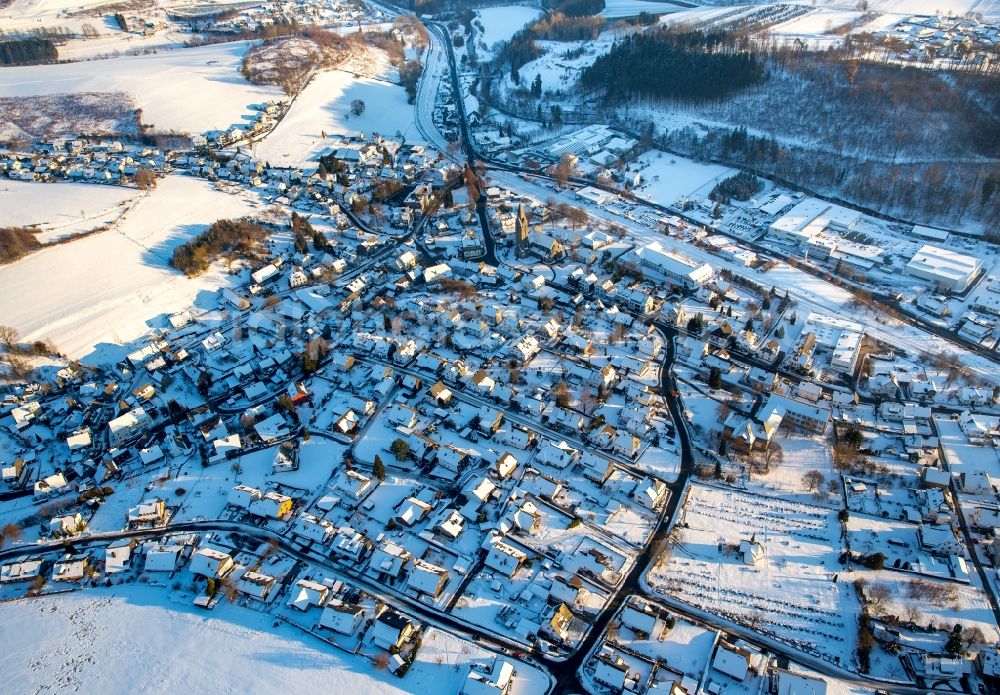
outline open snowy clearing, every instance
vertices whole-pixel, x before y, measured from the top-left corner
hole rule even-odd
[[[172,176],[160,181],[158,187],[136,203],[135,207],[115,229],[41,251],[0,269],[0,324],[15,326],[25,339],[51,339],[61,351],[73,357],[118,358],[127,343],[146,333],[157,317],[189,307],[201,292],[212,292],[229,280],[225,274],[214,269],[197,279],[189,279],[167,266],[173,248],[200,232],[217,219],[243,216],[253,211],[249,200],[218,191],[206,182],[186,177]]]
[[[736,170],[720,165],[698,163],[692,160],[653,150],[642,154],[637,161],[637,167],[641,170],[643,181],[634,191],[637,197],[664,205],[676,204],[682,198],[696,195],[705,199],[716,184],[725,178],[735,174]]]
[[[12,226],[39,226],[44,231],[37,236],[40,241],[45,242],[69,235],[88,231],[113,222],[120,216],[123,204],[139,195],[137,189],[118,186],[70,183],[46,184],[5,179],[0,184],[0,207],[3,211],[2,224]]]
[[[250,43],[236,42],[166,52],[157,54],[73,63],[5,68],[0,76],[0,96],[10,97],[79,92],[121,91],[133,94],[143,113],[143,122],[159,129],[196,133],[238,125],[250,104],[282,98],[282,92],[277,87],[253,85],[245,81],[240,72],[241,60]]]
[[[479,10],[478,14],[484,30],[479,36],[488,48],[501,41],[509,41],[515,33],[538,17],[542,13],[536,8],[515,5],[511,6],[486,8]]]
[[[491,654],[450,635],[431,629],[425,637],[416,662],[403,680],[375,669],[368,660],[339,651],[288,625],[273,626],[273,617],[221,603],[211,614],[169,597],[161,587],[121,586],[110,589],[93,589],[45,599],[12,602],[0,605],[0,618],[5,626],[1,636],[0,671],[6,674],[9,692],[35,692],[51,688],[91,689],[97,687],[109,694],[136,692],[292,692],[373,693],[457,692],[471,662],[489,663]],[[526,673],[522,686],[545,686],[527,679],[536,674]],[[527,693],[532,690],[515,687],[515,691]]]
[[[295,100],[290,110],[275,129],[256,148],[256,157],[273,165],[303,167],[331,146],[323,138],[324,131],[327,135],[356,135],[377,132],[387,137],[393,137],[399,132],[409,142],[422,141],[415,125],[413,106],[407,103],[405,90],[393,83],[362,77],[340,70],[335,70],[318,74]],[[357,98],[365,103],[365,111],[359,116],[351,115],[351,104]]]

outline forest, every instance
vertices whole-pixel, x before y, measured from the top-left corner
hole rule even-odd
[[[0,41],[0,66],[31,65],[52,62],[57,59],[58,53],[54,42],[48,38],[26,38]]]
[[[726,32],[674,31],[669,28],[657,31],[633,34],[615,43],[608,53],[597,58],[580,76],[583,88],[605,90],[606,100],[611,103],[635,96],[659,99],[676,99],[697,101],[718,100],[751,86],[764,82],[766,75],[764,63],[750,48],[745,38]]]
[[[221,219],[212,224],[206,231],[175,249],[171,258],[170,264],[190,277],[199,275],[206,271],[212,262],[225,253],[231,253],[241,257],[255,257],[259,245],[268,237],[268,231],[260,226],[245,220],[233,220]]]

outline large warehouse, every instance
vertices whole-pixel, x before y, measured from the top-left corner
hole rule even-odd
[[[954,292],[964,291],[978,275],[982,268],[982,263],[980,259],[929,244],[925,244],[917,252],[906,266],[906,271],[909,275],[932,282]]]

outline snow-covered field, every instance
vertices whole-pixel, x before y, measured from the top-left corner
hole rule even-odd
[[[833,466],[830,446],[824,437],[795,434],[785,431],[776,439],[783,451],[783,461],[766,475],[754,475],[754,481],[766,494],[792,501],[799,501],[809,504],[831,504],[839,508],[843,502],[839,493],[835,495],[828,494],[825,482],[816,495],[807,489],[803,482],[803,476],[810,471],[818,471],[828,479],[838,479],[839,474]]]
[[[582,71],[602,55],[610,50],[615,38],[612,32],[604,32],[596,41],[556,42],[540,41],[536,43],[546,51],[543,55],[522,67],[520,71],[522,83],[527,84],[537,76],[541,77],[543,90],[547,91],[567,89],[576,84]],[[577,49],[584,50],[580,56],[572,59],[563,57],[565,53]],[[509,76],[504,78],[504,84],[509,86]]]
[[[676,203],[682,198],[696,195],[702,198],[706,198],[711,189],[720,181],[736,173],[736,170],[721,165],[705,164],[654,150],[645,153],[638,158],[637,165],[642,171],[643,183],[634,190],[639,198],[665,205]]]
[[[90,60],[95,58],[154,50],[158,51],[169,50],[183,47],[183,43],[191,37],[175,31],[159,32],[150,36],[141,36],[137,34],[113,31],[96,37],[71,39],[58,48],[60,60]],[[99,29],[109,29],[106,25]]]
[[[378,133],[392,138],[399,132],[409,142],[422,141],[415,125],[413,105],[408,105],[405,90],[389,82],[362,77],[340,70],[334,70],[317,75],[301,93],[279,125],[256,148],[256,158],[276,166],[307,166],[310,160],[323,153],[330,145],[324,141],[323,135],[352,135]],[[365,111],[359,116],[351,115],[351,104],[356,98],[365,102]]]
[[[514,6],[483,8],[478,13],[484,29],[480,37],[487,47],[492,47],[496,42],[507,41],[519,30],[539,16],[541,12],[536,8],[515,5]]]
[[[778,25],[770,29],[770,33],[775,36],[787,41],[798,40],[817,50],[838,45],[843,41],[843,36],[831,33],[837,28],[862,17],[861,11],[850,11],[835,9],[820,8],[811,12]]]
[[[61,351],[73,357],[118,358],[123,344],[144,335],[161,314],[175,312],[196,303],[198,293],[213,291],[228,281],[224,273],[213,270],[194,281],[167,267],[174,247],[200,232],[217,219],[244,216],[253,210],[247,199],[218,191],[206,182],[186,177],[172,176],[160,181],[157,188],[140,200],[117,228],[69,243],[42,250],[15,263],[0,268],[0,324],[15,326],[25,339],[51,339]]]
[[[643,12],[654,13],[668,13],[677,11],[682,8],[674,3],[666,2],[658,2],[654,0],[606,0],[604,10],[601,14],[606,17],[611,18],[627,17],[637,15]]]
[[[863,14],[858,11],[850,11],[819,9],[806,14],[771,28],[771,33],[786,35],[812,35],[823,34],[858,18]]]
[[[87,231],[113,222],[120,216],[122,204],[140,195],[136,189],[117,186],[69,183],[47,184],[6,179],[0,182],[0,207],[3,211],[2,224],[12,226],[29,226],[38,225],[44,230],[38,237],[40,241],[45,242],[59,237]]]
[[[109,589],[95,589],[37,600],[11,602],[0,605],[0,672],[5,673],[7,692],[37,692],[50,689],[100,689],[105,693],[150,692],[279,692],[370,693],[457,692],[472,661],[489,662],[489,653],[457,638],[431,629],[424,640],[416,662],[403,680],[375,668],[363,658],[341,652],[284,623],[275,628],[273,617],[222,603],[211,613],[169,599],[163,588],[144,586],[120,586]],[[540,681],[522,684],[545,687]]]
[[[868,7],[870,11],[890,13],[898,13],[911,15],[915,14],[931,16],[939,12],[952,15],[963,15],[970,11],[982,13],[986,17],[995,16],[1000,9],[1000,3],[993,0],[869,0]],[[818,4],[842,8],[854,5],[841,0],[824,0]]]
[[[0,96],[9,97],[76,92],[120,91],[133,94],[143,113],[143,122],[158,129],[197,133],[239,124],[249,105],[279,98],[283,94],[277,87],[252,85],[244,80],[240,72],[241,59],[249,44],[245,42],[234,42],[147,55],[72,63],[6,68],[0,75]]]
[[[707,23],[714,18],[723,18],[727,21],[733,17],[753,11],[753,6],[743,6],[743,12],[737,12],[732,6],[712,7],[696,7],[689,9],[682,9],[676,12],[662,16],[659,21],[663,24],[696,24]]]

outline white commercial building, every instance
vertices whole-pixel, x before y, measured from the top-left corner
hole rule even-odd
[[[638,258],[641,266],[654,270],[673,282],[688,288],[700,287],[710,282],[713,276],[713,268],[707,263],[701,264],[665,249],[659,241],[654,241],[644,246],[637,248],[634,252]]]
[[[906,272],[912,276],[933,282],[951,291],[958,292],[964,291],[982,270],[982,263],[980,259],[929,244],[925,244],[917,252],[906,266]]]
[[[854,229],[861,218],[861,213],[814,198],[807,198],[770,225],[769,235],[777,240],[797,245],[803,244],[827,229],[838,232],[845,232]]]

